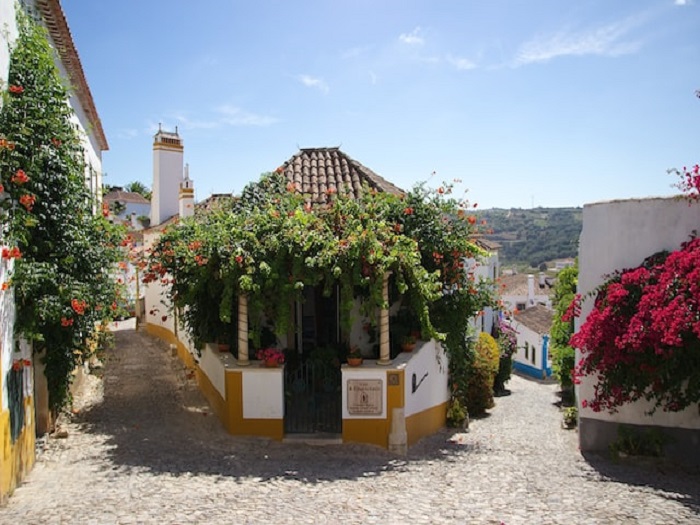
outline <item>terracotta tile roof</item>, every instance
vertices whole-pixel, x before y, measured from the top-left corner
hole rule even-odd
[[[329,191],[344,192],[355,198],[360,195],[364,184],[379,191],[400,195],[405,192],[335,147],[328,148],[306,148],[302,149],[278,169],[302,194],[309,196],[309,200],[315,204],[324,204],[328,201]]]
[[[553,321],[553,312],[540,304],[521,311],[514,317],[515,321],[527,327],[541,335],[548,334],[551,328]]]
[[[59,0],[36,0],[36,6],[40,11],[47,29],[56,47],[57,52],[70,78],[71,85],[91,125],[100,149],[104,151],[110,149],[89,87],[69,28]]]
[[[146,204],[150,204],[150,201],[138,193],[121,190],[112,190],[103,196],[103,200],[109,203],[117,201],[125,203]]]
[[[500,290],[501,295],[521,295],[526,296],[528,293],[528,274],[521,273],[519,274],[499,276]],[[538,296],[546,295],[550,297],[553,295],[553,291],[551,287],[551,278],[550,281],[550,285],[545,284],[545,288],[540,288],[539,283],[539,275],[534,275],[535,295]]]

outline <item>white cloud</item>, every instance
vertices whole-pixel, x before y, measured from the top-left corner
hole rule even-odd
[[[306,75],[299,75],[298,80],[305,86],[318,89],[324,93],[328,93],[329,89],[328,85],[323,80],[319,78]]]
[[[561,31],[549,36],[539,36],[521,45],[516,55],[514,66],[520,66],[540,62],[546,62],[554,58],[565,56],[582,56],[586,55],[617,56],[634,53],[640,49],[642,44],[640,41],[624,40],[627,34],[641,22],[637,16],[619,22],[582,32],[574,33],[566,31]]]
[[[217,111],[222,114],[221,122],[228,125],[235,126],[253,126],[262,127],[271,125],[279,121],[278,119],[273,117],[255,114],[234,106],[226,105],[217,108]]]
[[[139,135],[139,131],[137,129],[130,128],[126,129],[121,129],[117,131],[116,136],[118,139],[129,140],[135,138]]]
[[[416,27],[412,32],[408,33],[403,33],[399,36],[399,40],[403,43],[409,45],[420,45],[424,44],[425,40],[421,35],[421,27]]]
[[[477,68],[477,65],[472,61],[468,59],[459,57],[456,57],[449,55],[446,58],[449,63],[459,70],[469,70]]]
[[[674,5],[679,6],[683,6],[692,5],[693,1],[691,0],[674,0]]]

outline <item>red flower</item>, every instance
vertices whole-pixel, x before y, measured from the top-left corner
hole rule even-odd
[[[22,362],[25,367],[27,367],[31,366],[31,361],[28,359],[23,359]]]
[[[72,309],[79,315],[83,315],[85,311],[85,307],[87,306],[87,303],[83,300],[72,299],[71,304]]]
[[[439,187],[437,190],[438,195],[439,194],[443,194],[445,193],[445,189],[443,187]]]
[[[404,214],[407,215],[411,215],[414,213],[414,209],[411,207],[406,207],[404,210]]]
[[[477,220],[478,219],[474,216],[469,216],[467,219],[469,223],[469,224],[474,225],[476,224]]]
[[[4,187],[1,183],[0,185],[0,193],[3,193],[4,191]]]
[[[113,302],[111,306],[111,309],[114,311],[118,310],[117,309],[117,303],[115,302]]]
[[[35,203],[36,197],[33,195],[27,194],[20,196],[19,202],[28,210],[26,211],[31,211],[32,208]]]
[[[163,315],[161,318],[162,323],[163,322],[167,321],[168,317],[167,315]]]
[[[109,209],[109,205],[105,202],[103,202],[102,205],[102,213],[103,217],[108,217],[110,212]]]
[[[242,265],[243,261],[243,256],[239,255],[238,254],[235,258],[236,263],[240,265]]]
[[[2,249],[2,258],[5,259],[17,258],[17,259],[21,258],[21,252],[18,247],[8,248],[6,247]]]
[[[12,369],[15,371],[17,371],[21,370],[22,366],[22,364],[21,360],[14,360],[12,365]]]
[[[73,325],[74,321],[72,318],[68,318],[62,317],[61,320],[61,326],[64,327],[68,327]]]
[[[23,184],[29,181],[29,178],[24,171],[25,170],[20,169],[11,177],[11,182],[18,184]]]
[[[24,92],[24,88],[21,86],[15,85],[11,85],[9,88],[9,92],[15,94],[21,94]]]

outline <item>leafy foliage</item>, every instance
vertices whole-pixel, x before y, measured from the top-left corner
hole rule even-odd
[[[553,304],[555,313],[550,334],[551,338],[552,366],[554,374],[562,388],[569,389],[573,387],[573,371],[575,363],[575,349],[570,346],[569,342],[574,332],[574,319],[570,311],[570,306],[575,302],[578,279],[578,265],[563,269],[559,274],[554,290]]]
[[[700,296],[700,239],[694,238],[672,253],[660,252],[646,259],[641,266],[615,273],[598,289],[594,307],[579,330],[571,339],[571,345],[582,350],[583,358],[576,368],[576,375],[597,375],[593,400],[582,400],[582,406],[590,406],[593,411],[607,410],[613,412],[624,404],[643,399],[652,402],[651,413],[660,407],[665,411],[679,411],[700,401]]]
[[[313,207],[278,174],[266,174],[256,183],[248,185],[233,205],[197,215],[167,229],[153,248],[146,272],[146,280],[166,279],[169,295],[175,306],[183,309],[183,321],[198,345],[212,339],[217,323],[231,324],[235,297],[241,293],[247,295],[254,342],[260,333],[260,321],[263,317],[272,322],[277,333],[283,336],[292,326],[291,303],[301,299],[305,286],[323,286],[328,293],[337,285],[340,289],[342,322],[346,329],[352,324],[351,311],[356,297],[362,297],[362,311],[375,325],[378,310],[389,307],[382,294],[384,276],[390,273],[393,284],[417,322],[423,337],[443,339],[450,355],[452,384],[455,395],[465,398],[471,357],[467,344],[468,319],[492,299],[490,286],[474,281],[465,268],[464,258],[481,255],[480,250],[469,240],[474,222],[465,204],[449,197],[451,189],[448,185],[432,192],[420,185],[404,197],[365,189],[360,198],[354,199],[330,189],[330,205]]]
[[[73,113],[67,102],[68,94],[61,82],[45,32],[19,11],[18,16],[19,36],[11,52],[8,85],[0,115],[0,184],[3,221],[7,227],[5,243],[11,247],[3,251],[3,257],[16,259],[12,278],[17,310],[15,329],[18,333],[35,342],[35,348],[46,349],[45,361],[51,408],[57,410],[66,403],[71,373],[89,348],[88,341],[96,335],[97,324],[112,317],[117,305],[117,292],[110,270],[120,256],[119,247],[121,232],[102,217],[93,215],[94,198],[87,190],[85,183],[86,168],[81,136],[72,121]]]
[[[493,392],[493,387],[495,378],[499,367],[500,351],[496,340],[489,334],[481,332],[475,344],[475,355],[470,377],[470,382],[468,388],[467,407],[470,414],[477,415],[484,413],[486,409],[494,407]]]

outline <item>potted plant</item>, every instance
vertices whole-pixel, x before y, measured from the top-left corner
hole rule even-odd
[[[447,425],[452,428],[458,428],[467,429],[469,425],[469,416],[466,408],[462,406],[457,398],[453,398],[447,411],[446,417]]]
[[[359,348],[355,347],[351,347],[347,354],[347,364],[350,366],[359,366],[363,363],[363,358]]]
[[[256,354],[257,359],[262,360],[264,367],[276,367],[284,363],[285,359],[283,350],[271,347],[258,350]]]
[[[401,349],[405,352],[409,352],[413,351],[416,345],[417,338],[414,334],[410,334],[403,337],[401,345]]]

